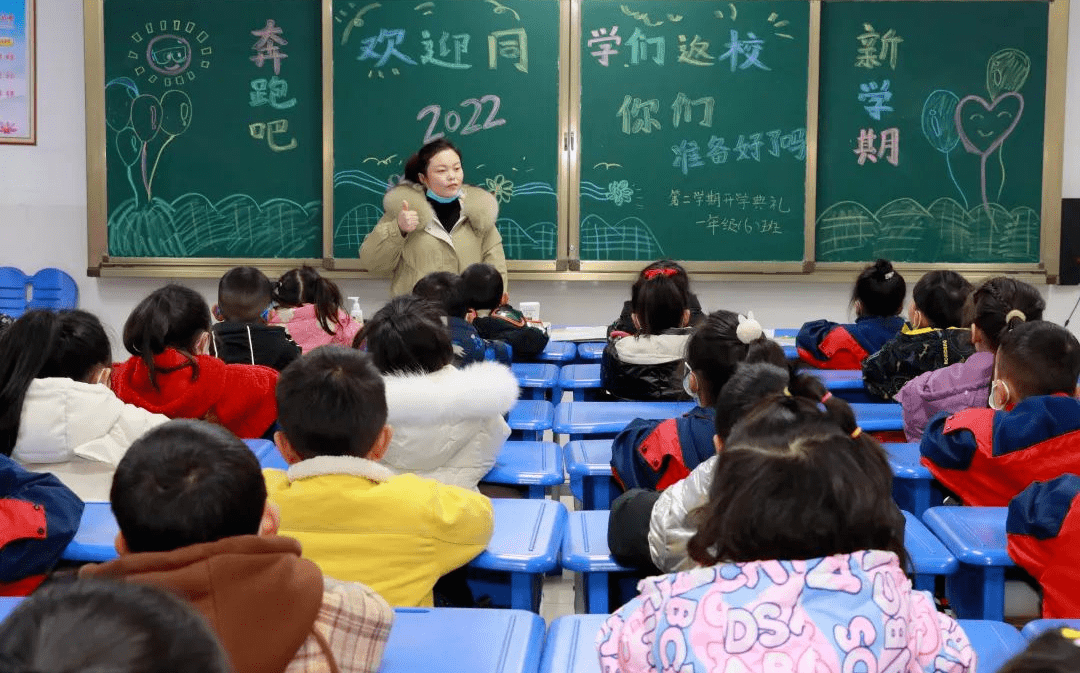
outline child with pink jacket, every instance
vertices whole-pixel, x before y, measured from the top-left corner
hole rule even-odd
[[[340,290],[335,283],[320,276],[314,268],[306,265],[287,272],[280,277],[274,286],[273,299],[277,307],[270,315],[268,323],[284,325],[293,341],[299,345],[303,353],[330,343],[351,347],[355,336],[362,326],[360,322],[353,320],[343,308],[343,300]]]

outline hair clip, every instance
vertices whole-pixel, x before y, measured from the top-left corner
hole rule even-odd
[[[785,386],[782,391],[784,396],[787,397],[793,397],[793,396],[788,387]]]
[[[655,268],[644,271],[643,276],[646,280],[652,280],[658,276],[671,277],[678,275],[678,270],[671,267],[663,267],[661,268]]]
[[[887,280],[891,280],[895,275],[895,271],[889,271],[884,275],[884,279]]]
[[[1068,640],[1072,641],[1075,646],[1080,646],[1080,630],[1067,627],[1062,627],[1060,631],[1061,636]]]
[[[761,325],[754,317],[752,311],[748,311],[747,316],[738,315],[738,324],[736,330],[736,335],[740,342],[747,345],[759,339],[763,336],[763,331]]]
[[[1013,318],[1019,318],[1021,322],[1026,322],[1026,315],[1021,311],[1017,309],[1014,309],[1009,311],[1006,315],[1005,320],[1006,324],[1010,323]]]
[[[827,391],[822,397],[820,401],[824,405],[828,400],[832,398],[833,396],[831,392]]]
[[[862,428],[857,426],[850,434],[850,437],[854,440],[859,438],[862,434]]]

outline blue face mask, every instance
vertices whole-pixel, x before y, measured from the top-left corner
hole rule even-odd
[[[451,197],[444,197],[437,194],[429,188],[426,193],[427,198],[439,203],[446,204],[451,203],[459,198],[461,194],[460,189],[458,193]]]

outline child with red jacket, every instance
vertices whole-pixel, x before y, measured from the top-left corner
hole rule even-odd
[[[173,418],[201,419],[222,425],[241,438],[259,438],[270,429],[278,415],[274,394],[278,374],[276,370],[261,365],[227,364],[207,354],[210,339],[211,317],[209,306],[200,294],[187,287],[171,284],[154,292],[136,306],[123,327],[123,344],[133,357],[114,366],[110,385],[121,400]]]
[[[1080,341],[1063,327],[1043,320],[1018,324],[1003,335],[996,355],[988,409],[969,409],[953,415],[943,412],[930,421],[921,441],[922,462],[944,486],[956,494],[966,504],[980,506],[1004,506],[1033,482],[1049,480],[1069,472],[1080,474],[1080,401],[1075,397],[1080,368]]]
[[[1075,474],[1065,474],[1048,481],[1033,483],[1010,502],[1007,516],[1008,552],[1014,561],[1037,579],[1043,591],[1042,618],[1080,618],[1080,553],[1080,477]]]

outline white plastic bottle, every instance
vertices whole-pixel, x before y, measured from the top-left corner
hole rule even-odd
[[[347,297],[350,302],[350,313],[351,318],[359,323],[363,324],[363,312],[360,306],[359,297],[356,296]]]

